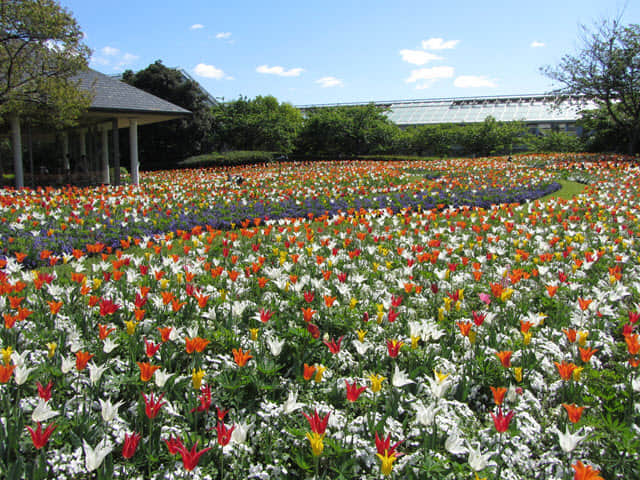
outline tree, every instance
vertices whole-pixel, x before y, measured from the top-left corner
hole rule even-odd
[[[80,71],[87,68],[90,49],[82,43],[83,35],[72,14],[52,0],[0,0],[0,114],[18,113],[51,122],[72,124],[75,120],[89,105],[90,99],[87,93],[79,91],[72,77]]]
[[[293,149],[295,140],[302,123],[302,117],[299,111],[289,103],[279,103],[275,97],[269,96],[259,96],[252,100],[242,97],[234,101],[218,105],[213,108],[215,145],[219,149],[248,150],[257,150],[290,153]]]
[[[210,151],[211,147],[210,137],[213,121],[211,110],[211,101],[197,83],[177,69],[166,67],[160,59],[146,68],[135,73],[127,69],[123,74],[123,81],[151,94],[191,111],[193,115],[185,118],[141,126],[139,146],[144,155],[145,167],[168,167],[185,158]]]
[[[628,139],[628,153],[638,153],[640,145],[640,25],[632,24],[625,26],[621,25],[618,20],[604,20],[593,31],[582,26],[582,49],[575,55],[565,55],[556,67],[543,67],[544,74],[564,85],[554,93],[560,94],[583,95],[596,101],[605,111],[615,125]]]
[[[323,155],[334,156],[345,155],[352,156],[387,152],[393,145],[398,136],[398,127],[387,118],[383,110],[373,104],[362,106],[346,106],[319,108],[308,112],[298,139],[297,149],[301,153],[309,155]]]
[[[584,150],[584,144],[582,138],[573,134],[565,132],[552,132],[554,131],[541,135],[528,135],[525,140],[530,151],[537,152],[579,152]]]
[[[517,138],[525,133],[526,129],[521,122],[498,122],[492,116],[488,116],[482,123],[468,125],[463,127],[460,131],[460,137],[458,141],[464,148],[467,153],[482,156],[486,156],[496,153],[510,153]]]

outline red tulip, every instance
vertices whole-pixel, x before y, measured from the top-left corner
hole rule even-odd
[[[357,387],[357,382],[354,382],[351,386],[345,379],[346,388],[347,392],[346,395],[348,400],[352,402],[356,401],[362,392],[364,392],[367,388],[367,386]]]
[[[149,419],[155,418],[158,414],[161,408],[166,402],[161,402],[164,395],[164,393],[160,394],[157,400],[154,400],[154,393],[151,393],[148,398],[143,392],[145,404],[145,412]]]
[[[35,432],[31,427],[27,426],[26,428],[31,435],[32,441],[35,448],[39,449],[45,446],[54,430],[57,428],[57,425],[51,423],[43,432],[41,422],[38,422]]]
[[[135,432],[134,431],[131,435],[125,434],[124,445],[123,443],[122,454],[125,459],[129,459],[135,454],[141,435]]]
[[[212,448],[208,447],[202,450],[197,451],[198,442],[196,442],[190,451],[184,447],[178,451],[182,456],[184,468],[188,471],[193,470],[197,465],[201,456]]]
[[[504,416],[501,407],[499,407],[497,415],[491,413],[493,418],[495,427],[498,432],[502,433],[506,431],[509,427],[510,422],[513,417],[515,412],[511,411]]]

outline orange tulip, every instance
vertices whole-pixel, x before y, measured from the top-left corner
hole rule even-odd
[[[522,321],[522,319],[520,323],[521,325],[521,332],[523,333],[527,333],[529,330],[534,324],[532,322],[526,321]]]
[[[503,387],[496,387],[490,386],[493,395],[495,404],[498,405],[502,405],[504,398],[505,395],[507,391],[507,388]]]
[[[249,359],[254,358],[252,357],[254,356],[250,355],[251,349],[246,352],[244,352],[241,348],[239,349],[232,349],[233,356],[236,363],[239,367],[241,367],[245,366]]]
[[[316,311],[310,308],[302,308],[303,316],[304,321],[307,323],[311,321],[313,316],[316,312]]]
[[[0,383],[7,383],[10,379],[13,372],[16,367],[15,365],[5,364],[0,364]]]
[[[512,365],[510,360],[512,353],[512,351],[498,351],[500,352],[496,352],[496,355],[499,359],[503,367],[508,368]]]
[[[640,351],[640,347],[639,336],[636,332],[636,334],[631,334],[625,335],[625,341],[627,345],[628,351],[630,355],[637,355]]]
[[[78,351],[75,355],[76,355],[76,367],[78,371],[81,371],[85,369],[88,362],[94,355],[87,352],[82,351]]]
[[[583,311],[587,310],[592,302],[592,300],[588,299],[584,299],[580,297],[578,299],[580,309]]]
[[[601,473],[597,470],[593,470],[591,466],[587,466],[583,465],[581,461],[577,461],[577,463],[572,465],[572,467],[575,471],[574,480],[605,480],[598,474]]]
[[[161,335],[161,340],[163,343],[167,342],[170,338],[171,330],[172,332],[172,327],[157,327]]]
[[[459,328],[462,335],[464,336],[468,336],[470,332],[472,324],[472,323],[467,321],[465,322],[456,322],[456,324]]]
[[[590,361],[591,357],[598,351],[598,349],[586,348],[579,347],[580,354],[582,361],[586,363]]]
[[[311,380],[313,377],[315,373],[316,369],[316,367],[312,365],[311,366],[305,363],[304,365],[304,369],[303,376],[306,381]]]
[[[567,412],[569,420],[573,423],[577,423],[580,419],[582,414],[585,407],[579,407],[574,404],[568,405],[570,404],[561,404]]]
[[[195,351],[199,353],[203,352],[203,351],[210,342],[211,341],[198,337],[191,338],[185,337],[186,350],[189,355]]]
[[[144,382],[148,382],[152,377],[156,370],[162,367],[158,366],[155,366],[147,362],[136,362],[140,369],[140,379]]]
[[[114,331],[115,329],[116,328],[112,327],[110,329],[108,325],[101,324],[98,324],[99,330],[99,336],[100,340],[104,340],[108,337],[110,333]]]
[[[563,381],[567,381],[571,379],[573,372],[577,367],[576,365],[570,362],[570,363],[563,361],[562,363],[554,362]]]
[[[58,302],[54,301],[47,301],[48,304],[50,309],[50,313],[53,315],[57,314],[63,305],[63,301]]]
[[[18,320],[18,316],[16,315],[11,315],[7,313],[4,313],[3,316],[5,327],[7,329],[11,329],[14,325],[17,320]]]
[[[565,334],[567,338],[570,343],[574,343],[576,340],[576,335],[577,333],[575,329],[563,329],[563,331]]]
[[[545,287],[550,298],[553,298],[555,295],[559,287],[558,286],[548,285]]]
[[[327,295],[325,295],[324,298],[324,302],[327,307],[331,307],[334,303],[337,298],[338,297]]]
[[[9,296],[10,306],[13,309],[17,309],[20,305],[22,301],[23,301],[25,297],[19,297]]]

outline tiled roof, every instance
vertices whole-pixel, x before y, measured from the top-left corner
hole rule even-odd
[[[145,114],[162,114],[185,115],[191,114],[190,111],[169,102],[114,78],[90,69],[75,75],[81,89],[90,91],[94,94],[89,111],[120,111]]]

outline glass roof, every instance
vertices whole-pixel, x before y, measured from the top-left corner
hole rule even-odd
[[[573,122],[580,117],[579,112],[584,109],[595,108],[595,104],[579,98],[569,98],[556,105],[554,96],[538,95],[534,96],[504,97],[488,97],[387,102],[390,106],[387,116],[395,123],[399,125],[409,125],[451,123],[473,123],[482,122],[490,115],[499,121],[522,121],[526,123],[563,122]]]

